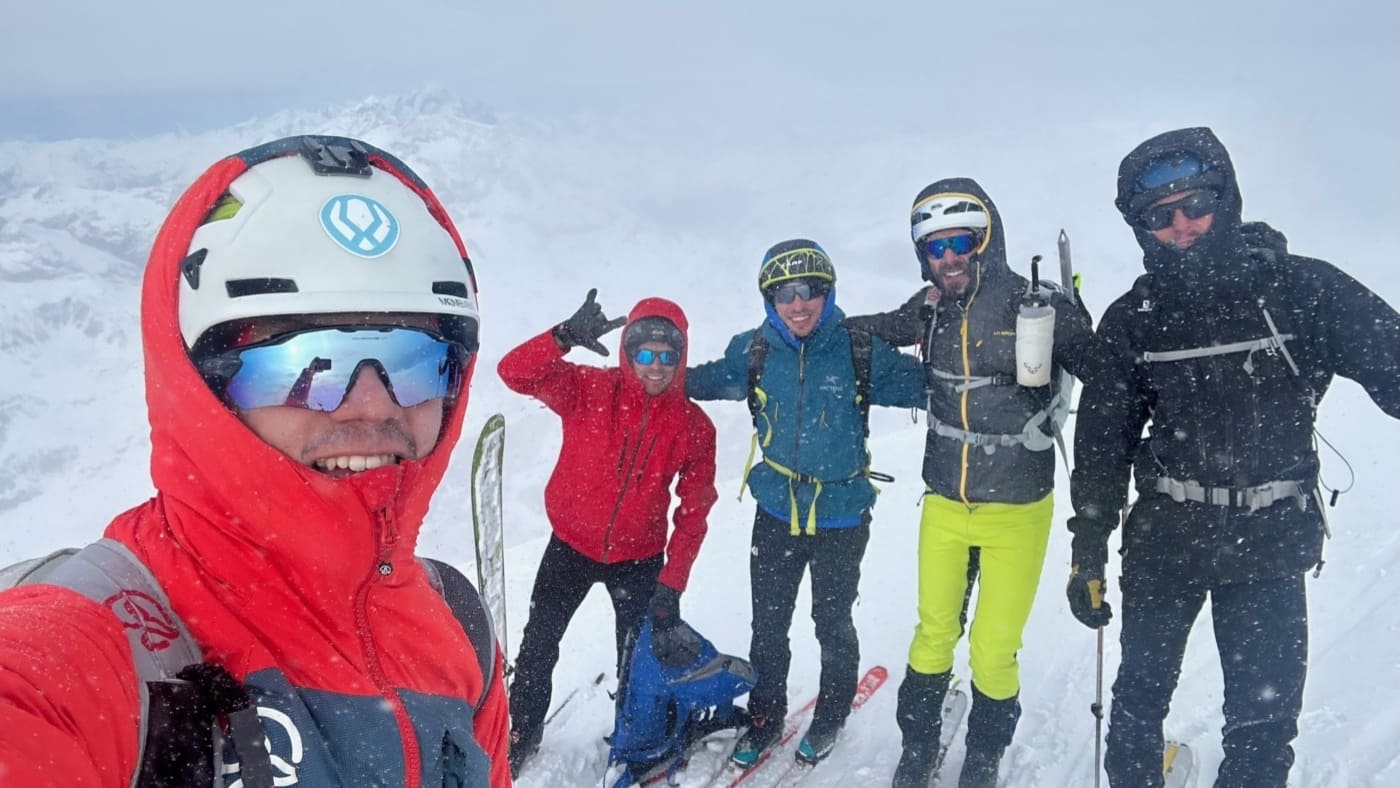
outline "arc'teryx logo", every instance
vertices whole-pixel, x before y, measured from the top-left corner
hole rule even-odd
[[[343,194],[333,197],[325,203],[320,213],[321,224],[331,239],[351,253],[364,258],[377,258],[389,252],[395,245],[399,237],[399,223],[390,211],[378,201],[362,195]]]

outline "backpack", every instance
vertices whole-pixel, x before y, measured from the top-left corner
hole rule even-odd
[[[120,542],[104,538],[81,549],[70,548],[0,568],[0,589],[39,583],[66,587],[110,609],[123,619],[140,685],[139,762],[131,784],[135,788],[212,785],[218,771],[222,740],[230,739],[239,755],[242,784],[247,788],[271,788],[274,774],[257,712],[243,687],[221,666],[205,663],[200,648],[171,607],[166,594],[150,570]],[[478,592],[466,577],[445,562],[418,558],[435,590],[442,595],[478,654],[484,690],[472,709],[480,709],[494,680],[496,641],[491,616]]]
[[[861,413],[865,438],[869,438],[869,418],[870,402],[869,397],[872,361],[872,338],[868,331],[847,326],[855,375],[856,403]],[[761,324],[755,331],[748,352],[747,401],[750,412],[757,423],[767,397],[758,386],[769,346]]]
[[[747,725],[747,714],[733,703],[734,699],[752,690],[757,680],[752,666],[741,658],[719,653],[712,643],[682,621],[664,632],[655,633],[648,618],[629,640],[615,704],[615,724],[608,759],[613,788],[649,782],[663,774],[670,778],[685,763],[690,747],[704,737],[721,730]]]
[[[768,445],[772,436],[771,425],[765,434],[759,423],[764,419],[762,412],[766,404],[766,393],[757,385],[764,367],[769,346],[763,331],[766,321],[755,330],[748,349],[747,388],[747,403],[756,428],[742,477],[739,496],[740,501],[759,447]],[[855,403],[860,412],[864,441],[868,441],[870,432],[869,423],[871,369],[873,352],[871,334],[865,330],[847,326],[855,378]],[[817,497],[821,492],[823,481],[781,466],[765,457],[763,462],[791,481],[811,482],[817,486]],[[796,499],[789,487],[791,507],[791,535],[796,536],[802,532]],[[893,482],[894,478],[888,474],[871,470],[868,466],[854,474],[878,481]],[[816,498],[808,512],[805,531],[809,536],[816,533]]]

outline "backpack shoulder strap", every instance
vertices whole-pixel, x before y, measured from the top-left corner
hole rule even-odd
[[[164,591],[146,566],[121,543],[104,538],[79,550],[61,551],[43,559],[40,564],[30,569],[19,582],[24,584],[43,583],[61,586],[77,592],[113,611],[124,623],[138,676],[145,682],[173,677],[189,664],[202,662],[202,652],[182,622],[174,612]]]
[[[14,585],[43,583],[68,588],[109,609],[123,623],[138,680],[140,702],[138,767],[130,785],[138,786],[204,783],[215,775],[212,766],[221,734],[206,727],[212,713],[201,689],[185,679],[188,669],[202,667],[203,652],[172,607],[156,577],[123,543],[104,538],[81,549],[67,549],[0,570],[0,582]],[[247,785],[270,785],[272,770],[253,708],[228,715],[231,722],[240,722],[249,730],[232,735],[237,752],[243,757],[242,773]]]
[[[747,391],[747,401],[751,416],[757,419],[763,405],[760,399],[758,385],[765,362],[768,349],[768,342],[764,333],[764,324],[760,324],[755,331],[748,350]]]
[[[872,359],[873,353],[871,333],[860,329],[848,328],[855,377],[856,393],[856,402],[861,414],[867,439],[869,434],[870,391]]]
[[[443,561],[420,557],[419,562],[427,572],[430,582],[447,603],[454,616],[467,635],[477,654],[483,682],[482,694],[473,707],[479,709],[486,699],[493,683],[497,640],[493,629],[492,618],[484,600],[475,587],[462,573]]]

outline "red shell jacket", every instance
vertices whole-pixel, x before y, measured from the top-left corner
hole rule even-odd
[[[157,236],[146,270],[141,309],[155,498],[115,518],[105,534],[123,543],[150,569],[209,661],[221,664],[245,686],[258,708],[281,785],[442,785],[446,776],[472,775],[467,784],[508,786],[508,712],[499,651],[490,694],[472,715],[485,685],[472,644],[413,556],[419,529],[461,430],[467,399],[465,392],[446,416],[441,439],[427,457],[336,479],[294,461],[258,438],[213,395],[187,357],[177,321],[177,276],[193,233],[227,186],[249,165],[236,155],[216,164],[182,196]],[[0,593],[0,784],[128,787],[138,763],[139,695],[130,651],[121,614],[65,589],[35,584]],[[390,162],[376,161],[422,195],[462,247],[435,198]]]
[[[605,564],[647,558],[667,551],[667,560],[658,580],[682,592],[707,529],[707,516],[717,497],[714,485],[716,430],[707,415],[685,395],[685,349],[670,387],[657,396],[648,396],[623,350],[616,368],[600,368],[567,362],[549,330],[508,352],[499,362],[499,375],[511,390],[535,397],[561,416],[564,431],[560,456],[545,489],[545,506],[552,528],[561,540],[591,559]],[[647,316],[665,317],[686,334],[689,326],[681,307],[665,299],[649,298],[638,303],[628,316],[628,325]],[[679,502],[674,515],[675,529],[667,543],[671,483],[676,477]]]

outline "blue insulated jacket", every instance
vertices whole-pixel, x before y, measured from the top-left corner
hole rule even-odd
[[[856,400],[855,374],[849,335],[833,292],[815,330],[803,339],[794,338],[768,304],[768,316],[761,328],[769,345],[758,385],[767,397],[757,420],[764,458],[802,475],[801,481],[791,480],[766,462],[756,462],[746,482],[760,509],[786,522],[790,517],[793,498],[804,523],[818,493],[814,478],[823,482],[815,513],[817,528],[840,528],[858,525],[875,503],[875,489],[864,473],[871,463],[865,443],[865,425]],[[870,397],[872,404],[900,407],[922,407],[924,403],[923,377],[918,360],[872,336]],[[686,394],[696,400],[747,400],[748,358],[755,331],[750,329],[731,338],[723,357],[687,370]]]

